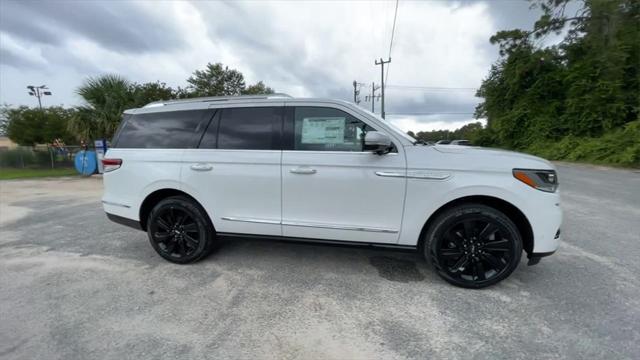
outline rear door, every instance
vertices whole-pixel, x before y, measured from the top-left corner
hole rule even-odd
[[[151,189],[166,187],[172,188],[179,187],[182,155],[185,149],[196,147],[211,117],[212,111],[206,108],[167,111],[163,108],[143,109],[133,114],[126,115],[113,142],[113,147],[107,151],[106,158],[122,159],[122,165],[118,170],[104,174],[105,192],[103,199],[106,212],[133,219],[139,220],[139,206]]]
[[[303,106],[286,107],[287,115],[285,129],[286,143],[282,161],[283,197],[283,236],[377,243],[397,243],[404,205],[406,179],[402,177],[388,177],[383,175],[390,172],[401,174],[406,171],[405,156],[401,146],[386,155],[377,155],[364,149],[364,136],[367,131],[378,130],[364,120],[359,118],[347,108]]]
[[[283,104],[269,104],[246,107],[226,107],[216,109],[216,113],[203,136],[198,149],[185,149],[182,161],[182,181],[186,189],[194,194],[207,211],[218,233],[227,233],[281,235],[281,175],[280,171],[283,116]]]

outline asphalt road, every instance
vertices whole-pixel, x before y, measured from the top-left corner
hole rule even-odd
[[[41,359],[276,358],[283,359],[412,358],[511,359],[522,358],[573,358],[640,359],[640,172],[561,165],[559,173],[565,217],[564,240],[557,254],[530,268],[523,263],[510,278],[486,290],[466,290],[453,287],[438,278],[416,253],[252,240],[229,240],[208,259],[194,265],[182,266],[166,263],[153,252],[145,234],[108,222],[100,206],[101,183],[99,179],[74,179],[0,182],[0,359]]]

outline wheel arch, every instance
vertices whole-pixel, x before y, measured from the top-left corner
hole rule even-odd
[[[147,195],[141,204],[139,212],[140,225],[143,231],[146,231],[147,225],[147,219],[149,214],[154,207],[162,200],[172,196],[182,196],[187,197],[203,209],[205,213],[209,218],[209,222],[211,218],[204,207],[192,196],[184,191],[173,188],[162,188],[154,191]]]
[[[534,241],[533,230],[529,221],[522,211],[517,207],[509,202],[496,197],[483,195],[474,195],[461,197],[450,201],[439,208],[431,214],[423,226],[419,236],[418,243],[420,249],[424,244],[424,238],[427,232],[439,215],[450,208],[467,203],[472,203],[485,205],[497,209],[506,215],[517,227],[522,237],[523,245],[523,249],[529,254],[533,253]]]

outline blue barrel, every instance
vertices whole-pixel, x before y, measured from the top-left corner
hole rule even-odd
[[[76,154],[74,163],[75,165],[75,169],[82,175],[88,176],[94,174],[97,170],[97,159],[95,151],[82,150]]]

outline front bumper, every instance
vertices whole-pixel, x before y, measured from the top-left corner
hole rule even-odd
[[[542,253],[532,253],[528,255],[528,260],[527,264],[528,266],[532,266],[537,264],[540,262],[541,258],[549,256],[554,254],[556,252],[554,251],[550,252]]]
[[[527,265],[530,266],[538,264],[540,262],[541,258],[549,256],[554,254],[555,250],[551,251],[545,252],[533,252],[529,254],[528,255],[528,260],[529,258]],[[562,230],[558,229],[554,237],[554,240],[559,243],[561,235],[561,231]]]

